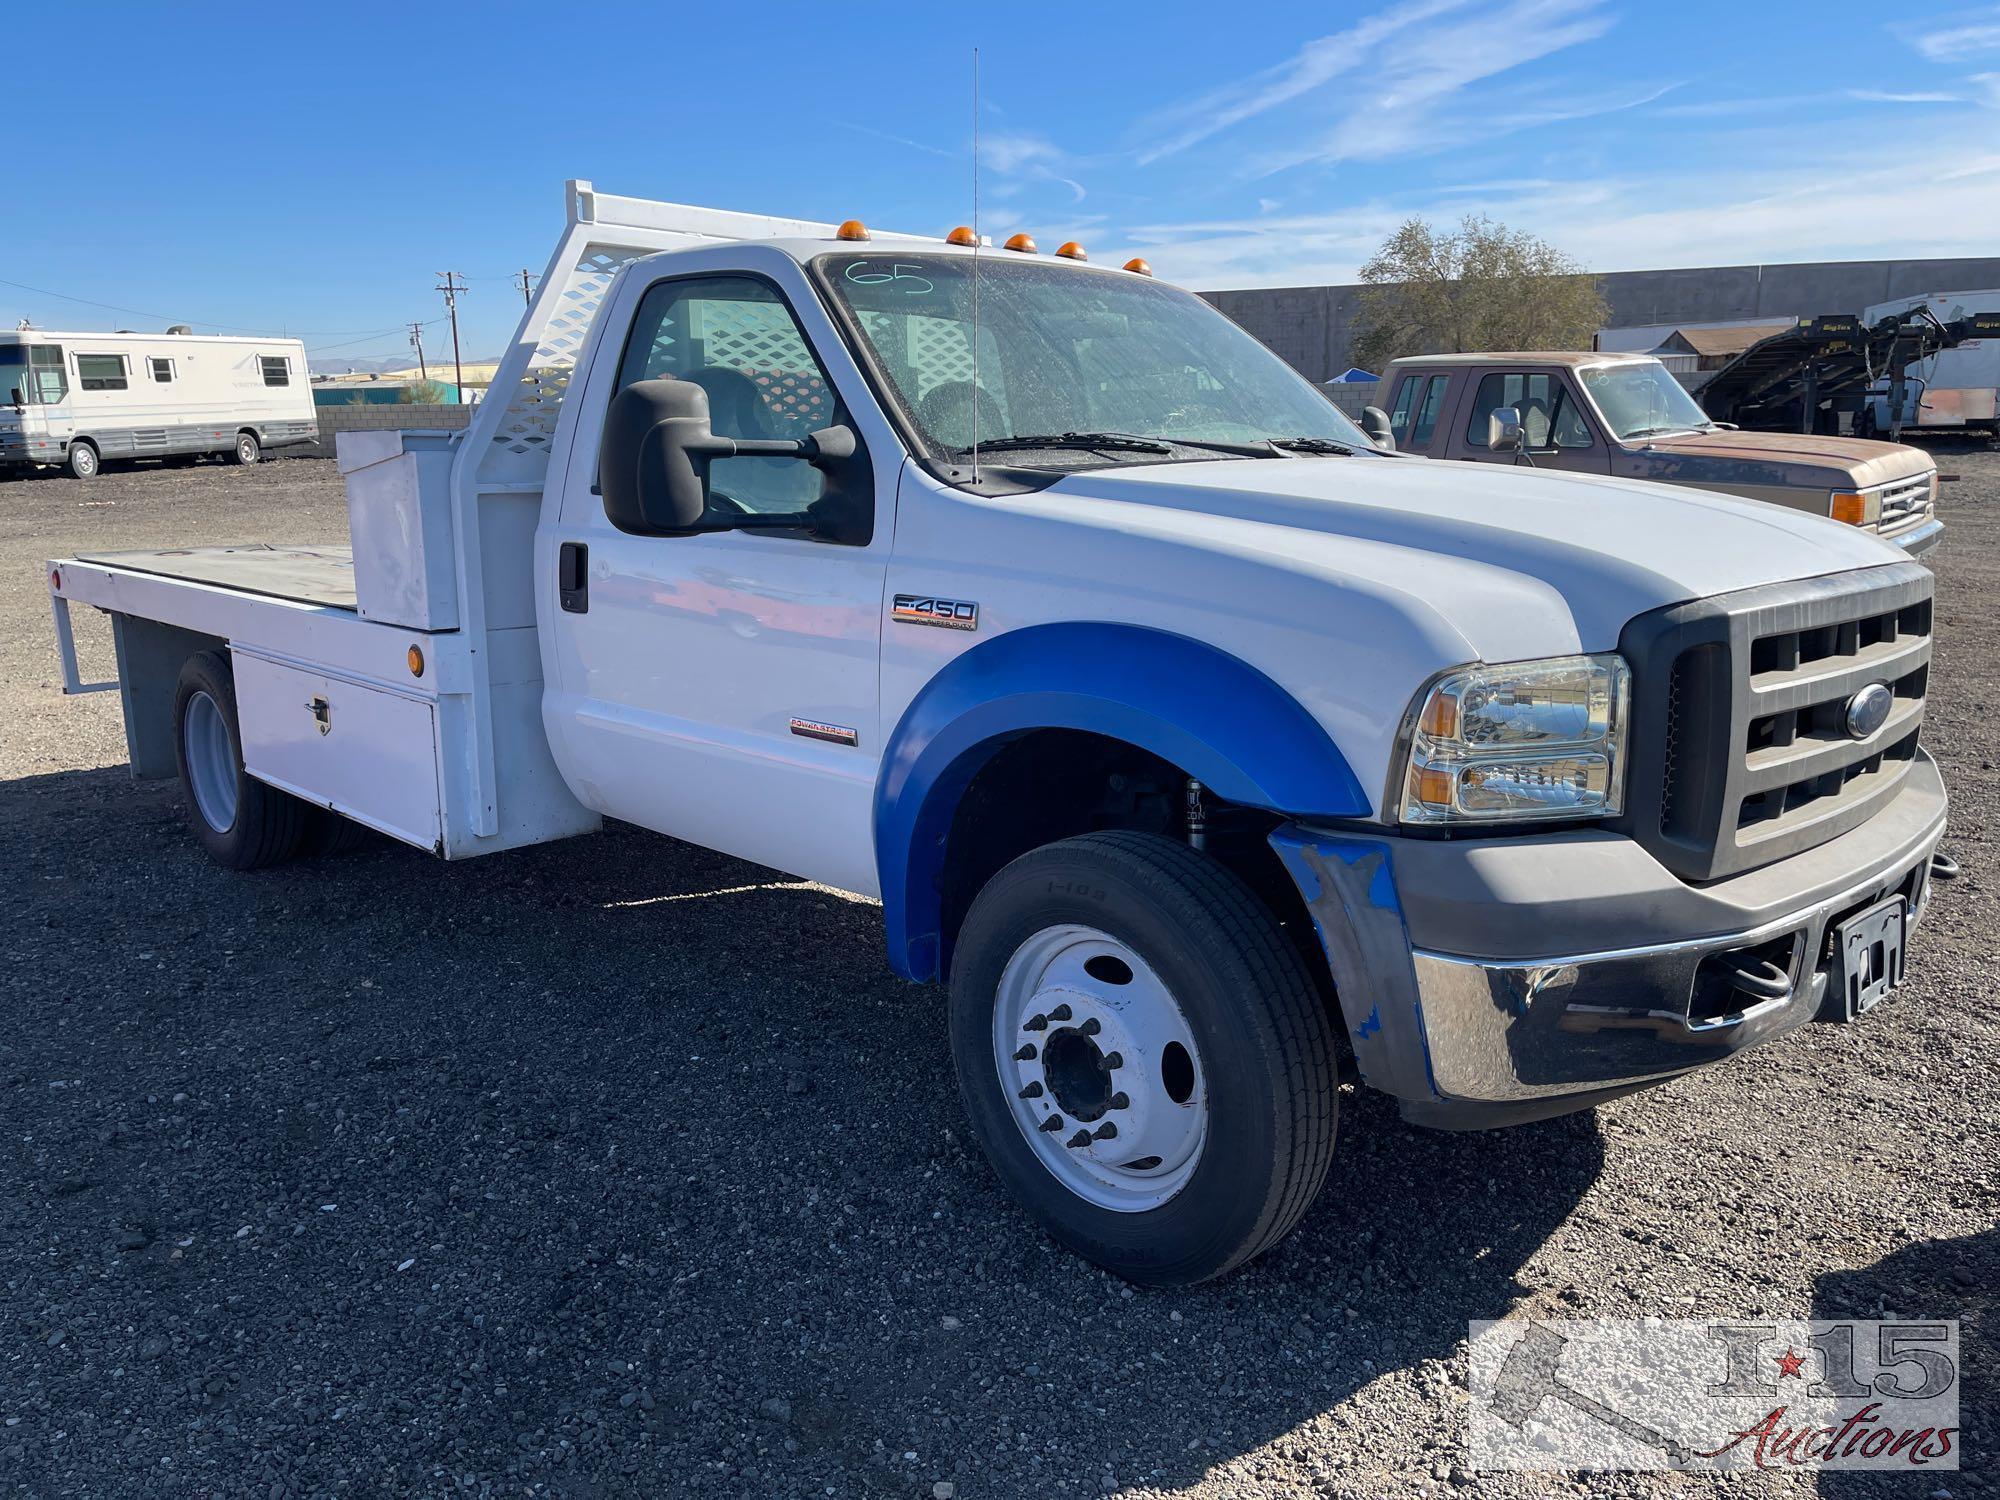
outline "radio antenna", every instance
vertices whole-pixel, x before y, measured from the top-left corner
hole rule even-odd
[[[975,488],[979,482],[980,397],[979,366],[980,344],[980,293],[979,256],[981,244],[979,202],[979,129],[980,123],[979,50],[975,45],[972,49],[972,218],[973,238],[971,284],[972,318],[971,348],[972,386],[969,402],[972,434],[971,445],[972,478]]]

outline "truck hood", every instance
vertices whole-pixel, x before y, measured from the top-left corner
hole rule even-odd
[[[1485,464],[1356,457],[1215,461],[1108,468],[1070,475],[1019,503],[1071,522],[1248,558],[1288,574],[1303,574],[1353,592],[1396,595],[1448,624],[1470,648],[1461,659],[1509,660],[1570,650],[1610,650],[1629,618],[1656,607],[1767,584],[1906,560],[1900,549],[1856,528],[1763,502],[1648,482]]]
[[[1782,466],[1796,474],[1793,483],[1810,483],[1825,475],[1829,488],[1847,486],[1858,489],[1928,472],[1934,465],[1929,455],[1912,447],[1880,441],[1789,433],[1720,430],[1667,436],[1645,441],[1637,450],[1679,458],[1701,458]]]

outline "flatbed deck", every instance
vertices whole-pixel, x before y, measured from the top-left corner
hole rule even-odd
[[[358,612],[353,556],[351,548],[249,544],[78,555],[76,560],[145,575],[197,583],[288,602]]]

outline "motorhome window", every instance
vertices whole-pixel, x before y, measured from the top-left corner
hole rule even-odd
[[[75,357],[80,390],[86,391],[122,391],[128,388],[126,358],[122,355],[92,354],[79,354]]]
[[[29,360],[34,389],[28,393],[30,401],[51,405],[61,403],[68,395],[68,383],[63,350],[60,346],[46,345],[29,346]]]
[[[702,386],[708,397],[712,430],[719,436],[749,439],[796,439],[840,421],[838,400],[790,309],[777,290],[761,280],[737,275],[662,281],[648,291],[638,311],[619,371],[619,389],[637,380],[677,378]],[[805,509],[820,497],[824,477],[809,465],[775,458],[737,457],[714,460],[710,470],[713,492],[750,511],[787,513]]]
[[[261,356],[259,361],[264,385],[268,387],[283,387],[289,385],[290,366],[288,357]]]
[[[175,378],[175,368],[173,359],[165,357],[151,357],[149,361],[151,376],[156,383],[171,383]]]

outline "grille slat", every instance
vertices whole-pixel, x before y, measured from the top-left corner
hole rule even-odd
[[[1917,563],[1899,563],[1652,611],[1628,624],[1620,646],[1634,670],[1634,778],[1624,826],[1674,872],[1694,881],[1720,878],[1811,847],[1860,824],[1892,795],[1917,757],[1930,657],[1932,576]],[[1858,692],[1879,682],[1893,695],[1887,721],[1860,740],[1848,733],[1848,707]]]

